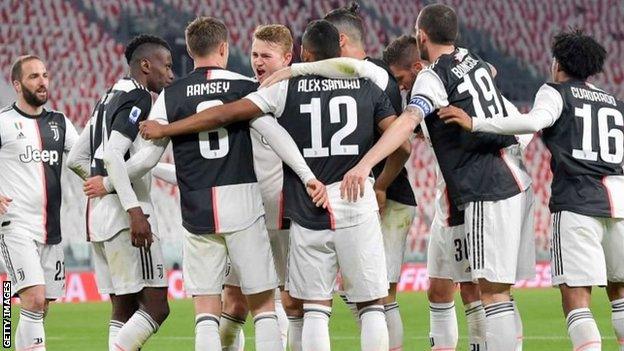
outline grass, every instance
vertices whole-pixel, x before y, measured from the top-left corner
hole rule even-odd
[[[107,350],[107,332],[110,307],[109,303],[85,303],[81,304],[53,304],[46,320],[47,349],[68,351],[81,350]],[[571,344],[568,339],[564,321],[560,307],[559,292],[554,289],[517,290],[514,294],[522,315],[524,327],[524,350],[532,351],[549,350],[571,350]],[[161,329],[144,347],[142,351],[171,350],[194,350],[194,325],[192,301],[188,300],[171,301],[171,315]],[[428,306],[425,293],[401,293],[399,298],[405,329],[405,337],[404,350],[428,350]],[[335,301],[334,311],[330,325],[330,332],[333,350],[359,350],[359,335],[351,314],[339,299]],[[618,351],[610,320],[610,309],[605,293],[601,290],[595,290],[592,309],[602,335],[604,351]],[[457,350],[467,350],[465,321],[463,315],[463,308],[458,308],[458,317],[460,328],[460,341]],[[246,340],[246,350],[253,350],[253,325],[248,321],[245,326]],[[12,310],[14,332],[18,308]],[[460,300],[455,303],[460,306]]]

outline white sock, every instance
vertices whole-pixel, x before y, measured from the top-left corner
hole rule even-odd
[[[302,351],[302,333],[304,321],[303,317],[295,317],[289,316],[288,342],[288,346],[290,351]]]
[[[44,316],[44,311],[39,311],[35,312],[24,309],[20,309],[20,317],[15,335],[15,344],[16,350],[27,349],[35,349],[38,351],[46,351],[45,342],[45,336],[43,320]]]
[[[450,302],[448,303],[430,303],[430,342],[432,350],[445,349],[443,350],[456,349],[458,338],[458,326],[454,302]]]
[[[511,296],[511,301],[514,307],[514,314],[516,329],[516,351],[522,351],[523,349],[523,326],[521,316],[520,314],[513,296]]]
[[[389,341],[388,330],[385,317],[385,311],[383,305],[371,305],[361,309],[359,313],[361,324],[361,351],[388,351],[389,347]]]
[[[330,351],[329,325],[329,321],[331,314],[331,307],[318,304],[304,304],[304,320],[302,332],[302,351]]]
[[[484,306],[486,318],[486,325],[487,335],[486,333],[487,347],[487,351],[513,351],[516,347],[516,328],[514,312],[514,308],[511,301],[505,301]]]
[[[624,351],[624,298],[622,299],[615,300],[611,302],[612,312],[612,324],[615,331],[617,341],[619,345],[619,351]]]
[[[486,351],[486,322],[485,311],[483,307],[482,302],[479,300],[465,305],[465,312],[468,331],[468,335],[469,345],[468,350],[475,351]]]
[[[346,305],[347,307],[350,311],[354,319],[358,325],[358,327],[361,327],[361,322],[359,318],[359,312],[356,304],[349,301],[346,295],[342,294],[340,296],[343,301]]]
[[[384,306],[385,311],[385,315],[388,332],[389,340],[389,351],[401,351],[403,343],[403,333],[404,333],[402,320],[400,315],[399,306],[397,302],[393,302]]]
[[[115,343],[115,347],[120,351],[135,351],[140,349],[150,336],[157,332],[159,326],[151,317],[148,313],[140,309],[138,309],[119,331]]]
[[[116,338],[119,332],[124,325],[125,324],[121,322],[116,320],[110,320],[109,325],[109,332],[108,347],[109,351],[116,351],[115,346],[115,344]]]
[[[255,336],[255,349],[258,351],[282,351],[283,347],[280,330],[275,312],[263,312],[254,316]]]
[[[212,314],[204,313],[196,314],[195,323],[195,351],[221,351],[221,344],[219,334],[219,318]]]
[[[238,334],[235,340],[235,345],[237,345],[236,351],[244,351],[245,343],[245,337],[243,329],[241,329]]]
[[[573,344],[573,349],[578,350],[587,351],[601,351],[601,337],[591,311],[587,308],[580,308],[570,311],[566,319],[569,335]]]
[[[288,318],[284,309],[282,303],[281,299],[275,299],[275,311],[281,336],[282,344],[284,349],[286,349],[287,342],[288,338],[288,333],[289,323]],[[280,296],[279,290],[276,291],[276,296]]]
[[[221,341],[221,346],[223,351],[239,351],[238,342],[239,344],[238,336],[239,336],[245,321],[236,317],[226,313],[222,313],[220,320],[219,327],[219,333]]]

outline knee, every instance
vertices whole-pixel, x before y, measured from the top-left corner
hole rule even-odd
[[[158,325],[160,325],[166,320],[170,313],[170,309],[168,303],[167,304],[161,305],[156,308],[151,309],[150,311],[150,315]]]
[[[30,311],[43,312],[46,310],[47,306],[45,295],[45,289],[38,289],[38,287],[31,287],[33,288],[28,288],[18,294],[19,295],[21,304],[23,308]]]
[[[468,304],[477,301],[481,299],[480,292],[479,288],[477,284],[469,283],[460,283],[460,293],[462,300],[463,304]]]
[[[445,303],[454,301],[455,284],[450,281],[441,281],[432,279],[430,282],[430,286],[427,292],[429,302],[436,303]]]
[[[287,316],[296,317],[303,317],[303,301],[294,298],[286,294],[282,294],[282,305],[285,311]],[[287,295],[287,297],[284,296]]]
[[[223,312],[241,319],[245,319],[249,311],[247,304],[245,300],[236,299],[236,300],[231,301],[224,307]]]

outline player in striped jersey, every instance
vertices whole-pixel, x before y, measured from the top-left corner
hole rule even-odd
[[[99,292],[110,295],[112,310],[109,326],[109,350],[138,350],[165,320],[169,312],[167,300],[167,279],[164,260],[150,196],[151,178],[149,174],[130,183],[124,164],[124,159],[138,152],[142,146],[142,138],[137,138],[139,122],[147,118],[152,106],[151,92],[158,93],[173,80],[170,48],[163,39],[149,35],[139,35],[129,42],[124,53],[129,67],[129,75],[115,83],[100,100],[94,109],[93,114],[68,158],[68,167],[85,180],[86,193],[90,198],[87,209],[87,234],[93,250],[93,258]],[[126,190],[109,193],[112,187]]]
[[[20,316],[15,336],[15,350],[46,350],[43,318],[50,302],[63,296],[65,287],[65,271],[63,251],[61,244],[60,210],[61,206],[61,173],[64,154],[72,148],[78,137],[73,125],[62,113],[43,108],[48,99],[48,72],[42,60],[35,55],[19,56],[12,67],[10,77],[17,96],[17,101],[0,112],[0,249],[12,283],[12,292],[21,298]]]
[[[485,120],[473,119],[457,108],[442,109],[439,116],[449,122],[458,123],[466,130],[502,134],[533,133],[543,129],[542,138],[552,155],[551,167],[553,178],[550,204],[553,220],[551,246],[551,270],[553,284],[561,290],[563,310],[567,322],[569,334],[575,350],[601,350],[601,337],[589,308],[592,286],[607,286],[607,294],[612,306],[612,322],[620,348],[624,351],[624,266],[622,258],[624,251],[624,126],[624,102],[588,83],[588,78],[602,71],[607,52],[601,45],[579,30],[555,35],[552,48],[554,58],[551,73],[552,83],[544,84],[537,93],[532,110],[527,114]]]

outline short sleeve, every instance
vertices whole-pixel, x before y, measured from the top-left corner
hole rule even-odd
[[[442,82],[436,73],[430,69],[425,69],[419,73],[413,86],[410,101],[407,105],[421,109],[425,117],[432,113],[436,110],[443,107],[448,106],[448,95]]]
[[[69,152],[76,143],[78,141],[79,135],[76,130],[72,122],[68,118],[64,116],[66,128],[65,129],[65,143],[64,148],[65,152]]]
[[[142,89],[136,89],[128,93],[127,101],[116,113],[111,129],[113,131],[117,131],[131,140],[135,140],[139,130],[139,122],[146,120],[152,106],[151,94],[147,91]]]
[[[374,108],[374,115],[375,123],[378,124],[382,120],[386,118],[397,114],[387,94],[380,90],[380,93],[375,101]]]
[[[162,124],[169,124],[166,106],[165,101],[165,94],[166,90],[163,90],[159,95],[152,107],[147,120],[153,120],[157,121]]]
[[[289,81],[285,80],[277,84],[264,88],[259,89],[259,90],[248,95],[245,98],[250,100],[266,114],[272,114],[276,117],[280,117],[283,113],[286,102]]]

